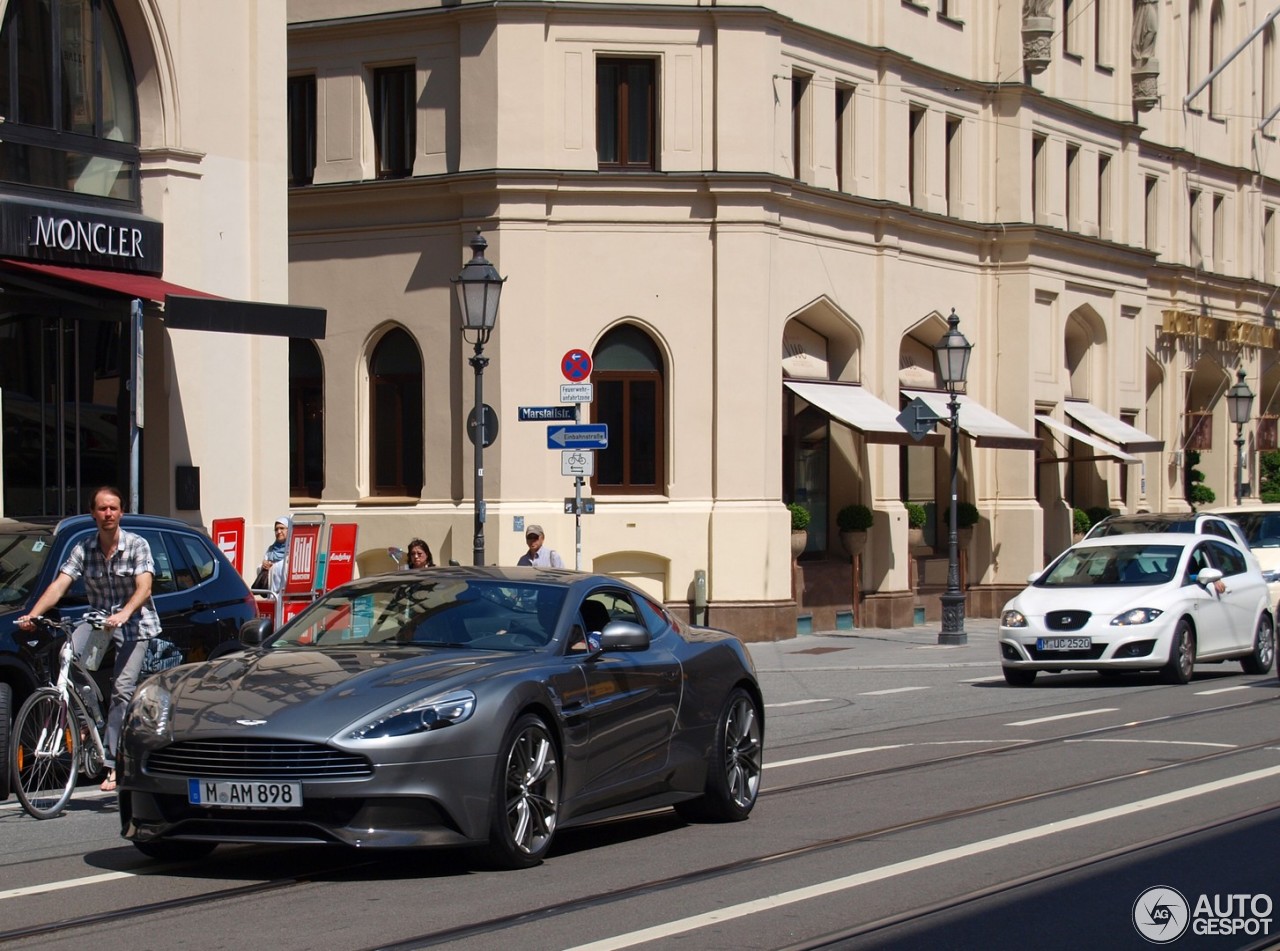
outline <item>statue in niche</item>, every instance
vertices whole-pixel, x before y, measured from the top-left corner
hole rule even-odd
[[[1052,0],[1023,0],[1023,19],[1036,18],[1045,18],[1050,16],[1050,9],[1052,5]]]
[[[1135,0],[1134,4],[1131,49],[1132,61],[1135,66],[1143,64],[1154,58],[1158,27],[1158,0]]]

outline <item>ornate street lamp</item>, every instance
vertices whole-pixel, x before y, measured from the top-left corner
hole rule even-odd
[[[450,279],[456,289],[462,320],[462,332],[465,340],[474,345],[474,355],[468,359],[474,370],[475,431],[474,448],[474,520],[473,565],[484,565],[484,540],[485,505],[483,491],[483,450],[486,442],[484,405],[482,395],[482,377],[489,360],[482,353],[496,324],[500,297],[504,280],[484,255],[487,244],[478,227],[470,242],[473,256],[456,278]]]
[[[948,319],[948,330],[934,347],[940,381],[945,385],[950,398],[948,405],[950,412],[951,444],[950,462],[949,551],[947,587],[940,599],[942,607],[942,627],[938,637],[938,644],[958,645],[967,643],[967,635],[964,628],[965,614],[965,596],[960,587],[957,530],[958,491],[957,480],[959,445],[959,402],[957,391],[965,385],[972,345],[958,329],[959,319],[953,308]]]
[[[1244,446],[1243,427],[1250,419],[1254,394],[1245,381],[1246,374],[1244,368],[1238,368],[1237,381],[1229,390],[1226,397],[1230,420],[1237,426],[1237,436],[1235,443],[1237,450],[1237,465],[1235,498],[1237,506],[1241,504],[1244,491]]]

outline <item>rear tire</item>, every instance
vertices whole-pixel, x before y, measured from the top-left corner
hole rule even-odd
[[[1020,687],[1031,686],[1036,679],[1037,671],[1025,669],[1008,667],[1003,667],[1002,671],[1007,684],[1011,686]]]
[[[1274,660],[1275,645],[1273,628],[1270,620],[1265,614],[1259,619],[1251,653],[1241,659],[1241,665],[1244,673],[1255,675],[1266,674],[1271,670]]]
[[[6,801],[9,797],[11,790],[10,743],[12,720],[12,697],[10,684],[0,682],[0,765],[0,802]]]
[[[528,868],[539,864],[550,849],[558,821],[560,790],[560,774],[555,741],[545,722],[536,715],[526,714],[517,719],[508,731],[500,749],[490,800],[490,842],[486,855],[496,866],[506,869]]]
[[[145,842],[132,842],[136,849],[149,858],[166,861],[180,861],[201,859],[211,854],[216,847],[217,843],[198,841],[166,840],[154,840]]]
[[[711,752],[705,790],[702,796],[676,804],[676,812],[685,820],[725,822],[747,820],[757,800],[762,772],[763,745],[760,713],[754,698],[743,688],[737,687],[729,694],[717,723],[714,746]]]
[[[1160,670],[1161,681],[1168,684],[1186,684],[1190,682],[1195,664],[1195,638],[1186,620],[1180,620],[1174,632],[1168,661]]]
[[[57,691],[50,687],[38,691],[27,699],[14,721],[10,753],[11,773],[19,800],[26,811],[36,819],[50,819],[60,814],[75,789],[80,759],[79,725]]]

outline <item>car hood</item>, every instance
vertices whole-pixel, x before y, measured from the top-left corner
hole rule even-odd
[[[368,715],[404,701],[456,686],[459,681],[471,681],[530,664],[530,654],[393,649],[328,649],[261,651],[232,655],[210,662],[177,668],[159,680],[171,693],[173,733],[187,737],[242,732],[250,721],[269,721],[271,736],[304,736],[333,735]]]
[[[1006,605],[1006,609],[1015,609],[1030,617],[1040,617],[1051,611],[1084,610],[1096,615],[1113,615],[1135,607],[1165,607],[1170,599],[1168,584],[1150,586],[1133,586],[1129,585],[1049,588],[1029,586]]]

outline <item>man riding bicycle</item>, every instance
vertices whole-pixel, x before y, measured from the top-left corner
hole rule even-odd
[[[106,614],[105,627],[111,632],[115,648],[113,683],[105,739],[108,773],[100,789],[109,792],[116,789],[115,756],[125,713],[139,679],[148,641],[161,633],[161,624],[150,594],[155,570],[151,549],[143,537],[120,529],[122,506],[120,491],[107,485],[95,491],[90,510],[98,531],[72,547],[58,574],[36,601],[30,614],[17,619],[22,630],[33,630],[32,616],[42,615],[60,601],[76,578],[83,576],[89,606]]]

